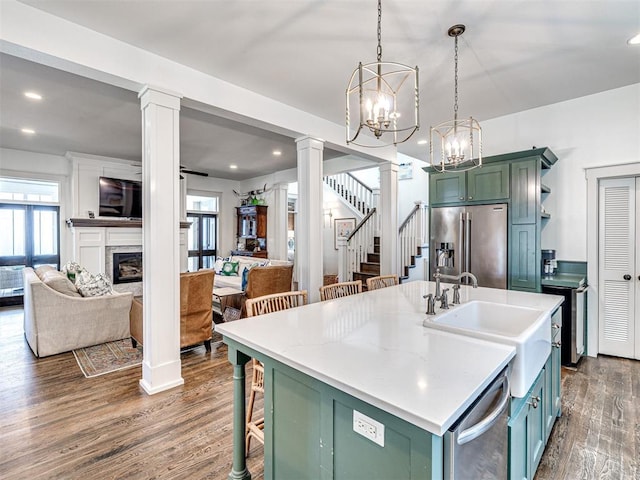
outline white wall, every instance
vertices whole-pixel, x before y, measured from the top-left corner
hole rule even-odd
[[[429,200],[429,176],[423,169],[428,163],[402,154],[398,154],[398,163],[412,163],[412,179],[398,180],[398,219],[399,223],[403,222],[414,207],[416,201],[422,201],[427,204]]]
[[[615,165],[640,161],[640,83],[629,86],[481,122],[483,129],[483,156],[523,150],[533,147],[549,147],[558,157],[558,162],[542,179],[553,190],[543,204],[552,217],[542,231],[542,249],[556,249],[558,258],[562,260],[586,261],[587,209],[587,187],[584,169],[588,167]]]

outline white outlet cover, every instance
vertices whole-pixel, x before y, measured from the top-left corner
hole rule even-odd
[[[374,442],[384,448],[384,425],[381,423],[367,416],[360,412],[353,410],[353,431]]]

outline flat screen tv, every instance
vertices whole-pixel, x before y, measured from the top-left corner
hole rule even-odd
[[[136,181],[104,177],[100,177],[99,182],[99,216],[134,218],[142,218],[142,189],[141,182]]]

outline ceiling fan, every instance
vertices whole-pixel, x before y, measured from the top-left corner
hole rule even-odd
[[[194,170],[182,165],[180,165],[179,170],[180,174],[180,179],[184,178],[182,174],[189,174],[207,177],[210,175],[206,172],[202,172]]]

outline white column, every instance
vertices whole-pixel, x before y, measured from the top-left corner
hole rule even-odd
[[[287,260],[287,243],[288,221],[288,183],[276,184],[273,188],[273,230],[274,234],[273,239],[269,246],[269,257],[274,259]]]
[[[143,140],[143,267],[144,282],[143,287],[143,339],[144,351],[141,386],[147,393],[152,394],[184,384],[181,374],[179,314],[180,307],[179,280],[180,262],[179,239],[180,204],[179,165],[179,122],[180,96],[145,85],[139,96],[141,101]]]
[[[384,227],[380,229],[380,236],[381,264],[380,269],[382,275],[391,274],[399,274],[398,267],[398,211],[397,207],[398,197],[397,181],[398,171],[398,166],[394,163],[388,162],[380,165],[380,199],[378,207],[380,222]]]
[[[381,218],[380,211],[380,188],[372,188],[372,207],[377,209],[378,215],[376,216],[375,235],[378,236],[380,235],[380,222]]]
[[[347,239],[343,237],[337,238],[338,254],[338,281],[341,282],[349,281],[352,280],[348,278],[348,262]]]
[[[299,289],[307,289],[310,303],[319,301],[319,290],[323,280],[323,234],[322,230],[323,220],[322,214],[323,200],[322,167],[324,142],[318,139],[306,136],[296,139],[298,159],[297,166],[298,192],[298,210],[296,230],[296,266]]]

